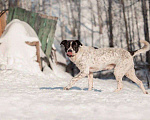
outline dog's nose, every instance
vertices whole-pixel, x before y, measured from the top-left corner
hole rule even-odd
[[[69,48],[68,52],[72,52],[71,48],[70,50]]]

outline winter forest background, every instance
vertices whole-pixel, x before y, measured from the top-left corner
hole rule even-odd
[[[81,41],[84,45],[98,47],[121,47],[126,49],[130,51],[134,51],[142,47],[139,42],[141,40],[145,40],[149,42],[149,37],[150,31],[149,33],[150,23],[150,0],[0,0],[0,10],[6,9],[10,6],[18,6],[34,12],[55,16],[59,17],[56,30],[54,43],[58,51],[63,53],[64,57],[63,49],[59,46],[60,42],[64,39],[77,39]],[[141,68],[150,69],[149,64],[150,66],[150,53],[149,51],[145,57],[145,55],[135,56],[135,63],[138,68],[137,69]]]

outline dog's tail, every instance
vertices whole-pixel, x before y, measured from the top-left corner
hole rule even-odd
[[[144,53],[150,50],[150,45],[147,41],[143,40],[141,40],[140,43],[144,43],[144,46],[140,49],[136,51],[133,55],[133,57],[141,53]]]

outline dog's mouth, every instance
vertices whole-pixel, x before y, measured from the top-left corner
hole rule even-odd
[[[75,55],[72,55],[72,52],[67,52],[67,56],[69,57],[73,57]]]

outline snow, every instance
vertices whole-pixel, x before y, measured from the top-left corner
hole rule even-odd
[[[31,42],[35,41],[39,41],[39,40],[36,34],[32,28],[26,23],[22,21],[16,19],[12,21],[6,26],[6,27],[4,32],[0,39],[0,44],[1,42],[0,49],[0,60],[1,66],[0,64],[1,69],[15,69],[32,72],[40,72],[39,64],[36,62],[37,58],[36,53],[36,49],[34,46],[30,46],[25,43],[27,41]],[[42,53],[41,51],[41,56],[43,56]]]
[[[78,82],[70,91],[66,91],[62,89],[67,85],[71,78],[66,72],[63,79],[56,75],[60,73],[55,74],[51,71],[49,74],[45,75],[44,73],[38,74],[27,73],[22,71],[14,70],[1,70],[0,73],[0,106],[1,106],[0,111],[0,115],[2,120],[8,120],[12,119],[19,120],[19,119],[24,120],[28,119],[29,120],[35,120],[33,119],[40,120],[62,120],[66,119],[75,120],[79,119],[94,120],[102,119],[103,120],[108,120],[112,119],[119,120],[135,120],[133,119],[139,120],[148,119],[150,111],[150,104],[149,102],[150,98],[150,94],[147,95],[143,94],[141,90],[135,84],[125,81],[123,81],[124,86],[123,90],[117,93],[113,91],[117,88],[117,81],[110,79],[106,80],[98,79],[94,79],[94,87],[92,91],[87,91],[88,82],[86,77]],[[150,92],[150,90],[147,91]]]

